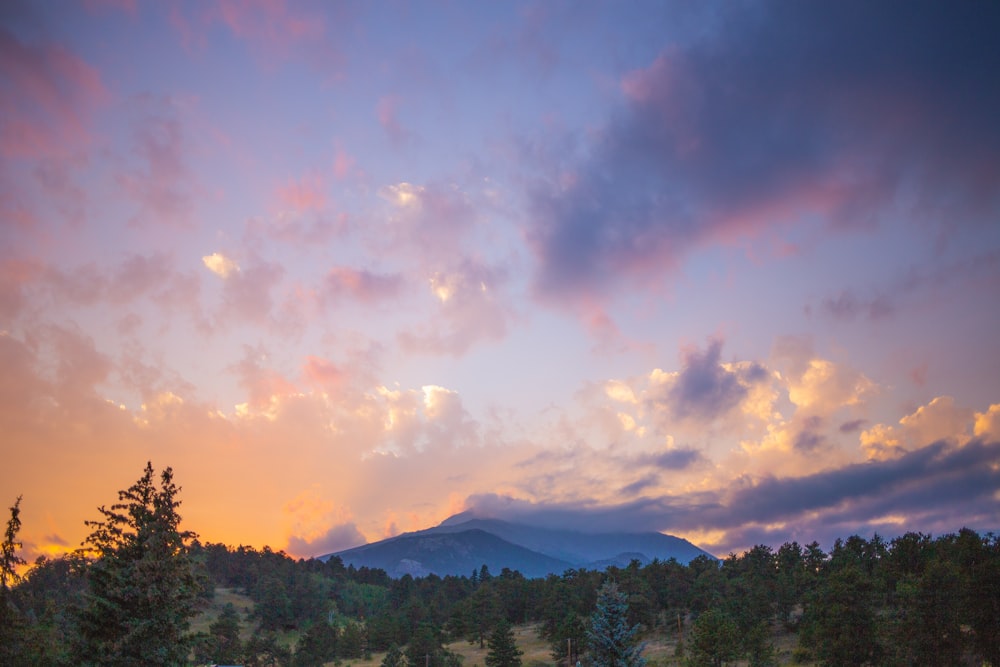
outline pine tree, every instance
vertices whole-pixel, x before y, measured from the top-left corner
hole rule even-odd
[[[381,667],[406,667],[406,660],[398,645],[392,643],[381,663]]]
[[[218,617],[209,627],[208,632],[200,646],[196,647],[195,652],[196,659],[205,663],[218,664],[234,664],[238,662],[242,654],[243,648],[239,635],[240,628],[239,615],[232,603],[227,603]]]
[[[524,653],[516,646],[513,630],[506,619],[502,619],[495,627],[488,641],[488,652],[485,658],[486,667],[521,667],[521,657]]]
[[[726,614],[714,608],[710,608],[699,615],[686,642],[686,648],[689,657],[687,663],[690,667],[720,667],[724,664],[735,660],[739,655],[739,633],[737,623]]]
[[[628,624],[628,605],[627,596],[620,590],[615,582],[609,581],[599,589],[595,613],[591,615],[591,627],[587,634],[591,660],[595,667],[644,667],[646,660],[642,655],[645,645],[636,643],[635,638],[641,628],[638,624],[631,627]]]
[[[20,495],[10,509],[11,515],[6,528],[0,552],[0,664],[6,665],[29,664],[24,655],[26,646],[29,642],[30,629],[23,615],[15,603],[13,592],[8,588],[19,583],[21,579],[16,567],[26,564],[17,554],[22,545],[16,540],[21,524],[19,516]]]
[[[19,517],[20,511],[19,507],[22,497],[18,496],[13,506],[9,507],[11,515],[7,524],[0,553],[0,595],[5,594],[8,589],[20,581],[20,576],[17,570],[19,566],[24,565],[25,561],[17,555],[17,551],[23,546],[16,538],[21,526],[21,522]]]
[[[78,615],[78,641],[74,650],[76,664],[125,665],[168,665],[185,664],[193,639],[188,633],[190,618],[194,615],[202,586],[189,553],[189,541],[196,537],[192,532],[180,530],[178,487],[174,484],[172,470],[168,467],[161,474],[158,489],[151,463],[147,463],[143,476],[127,490],[118,492],[119,501],[109,508],[99,507],[103,520],[84,522],[94,530],[85,540],[83,553],[89,560],[86,573],[88,588],[83,606]]]

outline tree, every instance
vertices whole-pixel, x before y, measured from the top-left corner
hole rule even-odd
[[[488,641],[488,652],[485,658],[485,667],[521,667],[521,657],[524,653],[516,645],[513,631],[506,619],[502,619],[495,627]]]
[[[5,594],[11,586],[15,585],[21,580],[17,568],[25,564],[24,560],[17,555],[17,551],[22,548],[22,543],[18,542],[16,538],[21,526],[21,522],[19,517],[20,511],[19,507],[22,497],[18,496],[13,506],[9,507],[11,515],[7,524],[0,552],[0,584],[1,594]]]
[[[239,661],[242,654],[242,645],[239,635],[240,626],[238,613],[232,603],[227,603],[218,617],[209,627],[208,634],[195,650],[195,656],[199,661],[216,664],[234,664]]]
[[[79,637],[74,651],[76,664],[127,665],[174,665],[186,662],[193,641],[188,629],[203,585],[189,553],[189,542],[196,537],[194,533],[180,530],[178,487],[174,484],[172,469],[168,467],[160,474],[160,484],[157,488],[151,463],[147,463],[142,477],[126,490],[117,492],[119,501],[107,509],[103,505],[97,509],[104,519],[84,522],[94,530],[85,540],[82,552],[88,563],[86,569],[87,589],[77,621]]]
[[[290,651],[279,643],[275,634],[269,631],[264,631],[253,634],[246,643],[243,654],[243,664],[247,667],[277,667],[288,664],[291,658]]]
[[[575,657],[586,643],[586,629],[583,620],[573,611],[569,611],[563,620],[557,624],[550,638],[549,645],[551,658],[558,663],[568,660],[567,665],[571,667],[576,662]]]
[[[30,642],[30,629],[21,611],[15,603],[11,588],[22,580],[16,568],[26,562],[16,554],[23,545],[16,540],[21,524],[19,516],[21,496],[19,496],[10,510],[11,515],[7,524],[0,552],[0,665],[21,664],[27,646]]]
[[[842,667],[880,664],[882,655],[879,626],[870,578],[860,564],[850,563],[830,572],[810,596],[803,620],[803,632],[799,640],[804,646],[813,648],[821,665]]]
[[[381,663],[381,667],[406,667],[406,660],[402,652],[396,644],[392,644],[389,648]]]
[[[337,659],[338,645],[337,629],[324,619],[319,619],[307,628],[297,643],[292,664],[296,667],[320,667],[327,662]]]
[[[719,667],[738,658],[740,642],[737,623],[726,614],[712,607],[700,614],[694,624],[686,644],[689,657],[687,663],[691,667]]]
[[[644,667],[646,660],[642,655],[645,645],[636,643],[635,638],[640,629],[639,625],[628,627],[628,605],[627,596],[619,590],[616,582],[610,581],[602,585],[598,592],[596,608],[591,617],[591,627],[587,634],[591,660],[596,667]]]

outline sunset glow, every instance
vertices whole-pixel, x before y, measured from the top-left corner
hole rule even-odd
[[[20,495],[25,558],[67,552],[88,534],[83,522],[140,476],[146,462],[175,469],[185,525],[207,541],[283,549],[295,556],[318,555],[436,524],[459,510],[565,528],[656,530],[685,537],[719,556],[761,543],[918,531],[1000,530],[1000,20],[990,4],[566,2],[89,1],[74,3],[7,2],[0,16],[0,501],[9,505]]]

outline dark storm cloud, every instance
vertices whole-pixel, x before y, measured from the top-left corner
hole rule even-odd
[[[804,214],[819,215],[837,228],[876,225],[888,213],[901,213],[914,220],[942,225],[992,222],[1000,206],[1000,133],[995,120],[1000,114],[1000,6],[995,3],[850,2],[722,3],[717,27],[700,42],[686,47],[666,45],[658,59],[622,82],[627,103],[569,169],[557,169],[568,178],[537,183],[532,193],[534,213],[529,235],[541,263],[535,286],[542,297],[601,293],[624,274],[644,282],[655,281],[695,244],[795,219]],[[883,314],[885,304],[833,303],[832,310]]]
[[[768,478],[749,485],[694,494],[645,497],[615,505],[600,505],[587,501],[559,503],[535,503],[489,494],[470,497],[466,502],[473,513],[546,527],[570,528],[585,531],[725,531],[725,537],[713,547],[717,554],[759,543],[775,546],[792,539],[807,543],[815,539],[828,546],[835,537],[891,531],[896,525],[897,534],[909,530],[943,533],[967,526],[980,530],[1000,529],[1000,500],[995,493],[1000,486],[1000,442],[991,443],[975,440],[960,448],[938,441],[894,460],[854,464],[802,477]]]

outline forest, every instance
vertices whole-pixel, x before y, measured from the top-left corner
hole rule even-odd
[[[522,652],[514,643],[512,627],[527,628],[550,648],[546,657],[525,662],[524,667],[564,665],[632,667],[663,665],[882,665],[891,666],[1000,665],[1000,538],[965,528],[938,537],[912,532],[892,538],[850,536],[836,541],[828,553],[817,544],[760,545],[720,560],[702,556],[686,564],[669,560],[528,579],[516,571],[491,572],[484,566],[464,576],[390,578],[383,570],[347,567],[337,558],[297,560],[279,551],[204,542],[180,525],[178,490],[169,467],[158,476],[148,464],[142,477],[88,525],[92,532],[77,552],[54,558],[41,556],[30,566],[19,557],[20,497],[10,508],[0,564],[0,665],[273,665],[302,666],[372,664],[387,667],[460,667],[464,662],[454,647],[460,641],[486,650],[485,667],[522,667]],[[654,644],[671,650],[646,651]]]

